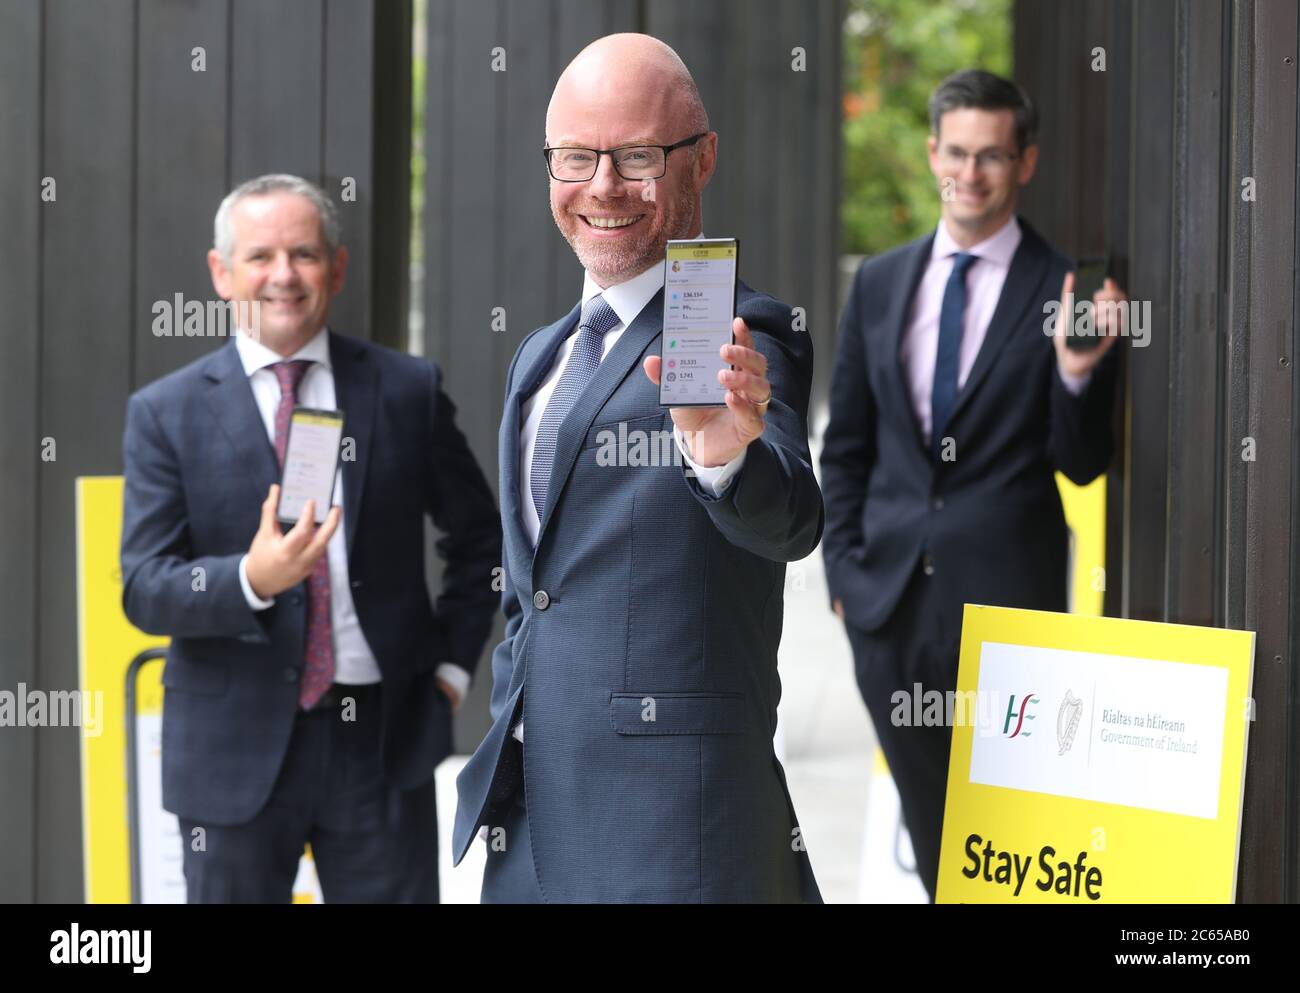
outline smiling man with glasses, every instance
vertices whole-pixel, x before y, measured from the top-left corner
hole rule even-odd
[[[483,902],[821,902],[773,741],[785,564],[810,554],[820,537],[823,507],[807,448],[806,413],[813,360],[809,334],[794,332],[791,309],[739,283],[733,344],[721,346],[726,406],[664,409],[659,405],[665,242],[702,235],[702,194],[716,167],[719,145],[688,69],[668,46],[643,34],[601,38],[577,56],[558,81],[547,115],[545,148],[552,214],[586,272],[580,298],[565,317],[525,338],[511,364],[500,443],[505,535],[505,638],[493,655],[492,727],[460,776],[453,855],[458,862],[481,827],[487,847]],[[647,466],[628,456],[611,464],[598,456],[602,432],[671,439],[683,458]]]
[[[930,100],[929,162],[942,201],[941,220],[934,233],[862,264],[843,315],[832,382],[831,413],[821,460],[828,521],[823,549],[833,610],[844,620],[855,659],[856,677],[897,786],[921,879],[932,898],[935,892],[951,727],[898,726],[899,700],[955,690],[963,603],[975,603],[1059,611],[1066,610],[1069,537],[1054,476],[1057,470],[1082,486],[1106,470],[1112,451],[1110,425],[1115,377],[1113,335],[1088,352],[1066,348],[1064,336],[1044,334],[1045,306],[1073,287],[1072,264],[1015,214],[1019,189],[1031,180],[1037,164],[1036,110],[1020,86],[986,72],[971,69],[944,79]],[[1109,279],[1092,300],[1123,301],[1124,293]]]

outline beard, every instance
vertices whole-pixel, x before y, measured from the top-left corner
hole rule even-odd
[[[614,285],[631,279],[663,261],[667,240],[688,238],[701,194],[689,190],[683,180],[671,196],[657,201],[644,201],[645,206],[653,208],[657,202],[664,205],[662,213],[650,213],[648,226],[640,235],[615,242],[585,236],[585,223],[579,215],[585,213],[577,205],[561,210],[552,204],[553,219],[583,267],[604,285]],[[593,206],[591,213],[599,213],[601,208]]]

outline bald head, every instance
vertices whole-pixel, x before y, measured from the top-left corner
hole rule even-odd
[[[546,135],[549,144],[559,144],[563,136],[553,131],[553,126],[562,124],[559,118],[576,104],[589,108],[599,107],[606,111],[626,108],[629,116],[639,105],[641,118],[648,112],[657,112],[666,120],[676,123],[684,133],[676,138],[709,131],[708,117],[693,78],[683,61],[670,46],[647,34],[623,33],[599,38],[581,51],[562,73],[557,83],[547,112]]]
[[[604,37],[588,46],[569,65],[558,80],[546,116],[546,143],[553,148],[608,150],[644,146],[668,147],[659,177],[626,178],[617,171],[612,154],[596,156],[596,173],[586,180],[572,181],[551,178],[550,195],[553,218],[588,273],[604,288],[625,281],[662,263],[666,240],[698,236],[702,223],[701,195],[716,167],[717,135],[712,132],[697,88],[686,66],[670,47],[647,35],[621,34]],[[659,168],[658,151],[646,151],[636,160]]]

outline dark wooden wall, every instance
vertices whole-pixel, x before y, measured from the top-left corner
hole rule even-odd
[[[338,204],[352,258],[348,288],[336,303],[331,323],[345,331],[401,345],[404,341],[409,169],[409,3],[381,0],[5,0],[0,12],[0,231],[0,466],[0,540],[4,589],[0,599],[0,686],[69,689],[78,685],[74,483],[76,476],[120,473],[125,401],[131,391],[224,343],[224,339],[158,338],[150,330],[153,300],[213,298],[205,261],[217,203],[232,186],[259,173],[288,170],[322,183],[338,201],[343,176],[356,179],[358,201]],[[0,729],[0,902],[82,900],[78,736],[76,728],[34,732]],[[57,201],[41,202],[42,177],[56,180]],[[55,439],[57,460],[41,461],[42,438]],[[206,72],[190,69],[195,46],[206,49]]]
[[[1269,902],[1300,899],[1300,811],[1296,601],[1300,543],[1300,448],[1293,418],[1300,379],[1296,374],[1297,98],[1297,8],[1292,0],[1019,0],[1015,9],[1016,74],[1040,103],[1044,121],[1040,172],[1025,198],[1025,212],[1059,247],[1075,255],[1109,252],[1132,300],[1152,300],[1154,324],[1149,347],[1127,350],[1123,408],[1117,420],[1123,445],[1110,481],[1107,612],[1118,616],[1249,629],[1258,632],[1239,882],[1242,901]],[[1090,68],[1096,46],[1107,49],[1106,72]],[[1242,200],[1242,180],[1254,179],[1256,199]],[[1254,440],[1255,461],[1243,461],[1243,441]]]
[[[331,317],[334,327],[401,347],[406,343],[411,11],[409,0],[11,0],[0,5],[0,189],[0,224],[5,232],[0,278],[0,465],[0,525],[4,586],[0,602],[0,686],[77,686],[74,481],[80,475],[120,473],[125,400],[131,391],[224,343],[214,339],[156,338],[150,331],[153,300],[212,297],[205,261],[215,207],[231,186],[258,173],[288,170],[322,183],[338,202],[342,178],[356,178],[358,202],[339,204],[352,261],[347,286]],[[431,0],[428,25],[424,352],[443,363],[462,423],[483,463],[494,467],[504,371],[525,333],[567,310],[580,290],[580,271],[550,219],[541,155],[545,106],[558,72],[585,43],[612,30],[648,30],[676,46],[695,73],[721,139],[721,167],[706,196],[706,230],[743,238],[746,281],[806,309],[824,384],[835,328],[840,0],[810,5],[764,0],[695,4],[677,0]],[[0,902],[79,901],[82,893],[77,730],[51,728],[34,735],[9,728],[0,739]],[[459,733],[462,748],[476,744],[486,710],[484,678]],[[490,314],[505,306],[508,331],[493,336]],[[507,72],[491,73],[491,49],[506,49]],[[41,179],[56,179],[57,201],[41,202]],[[794,47],[806,49],[807,72],[791,71]],[[55,439],[57,460],[41,461],[41,439]],[[206,51],[206,72],[190,69],[195,45]]]
[[[505,375],[515,350],[526,334],[566,313],[579,298],[583,273],[550,216],[543,146],[545,113],[557,75],[588,42],[614,31],[642,31],[675,47],[695,77],[719,140],[719,168],[704,196],[704,229],[709,235],[740,237],[743,280],[805,310],[817,357],[817,385],[827,383],[835,333],[839,178],[840,0],[804,4],[781,0],[534,0],[447,0],[429,6],[424,241],[424,352],[444,366],[465,432],[484,463],[494,468]],[[490,679],[482,672],[457,730],[459,747],[472,749],[485,729]],[[506,331],[494,334],[491,319],[495,307],[505,307]],[[806,72],[791,71],[796,46],[806,52]],[[492,71],[492,51],[504,48],[506,71]]]

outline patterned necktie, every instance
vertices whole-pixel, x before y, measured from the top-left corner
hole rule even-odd
[[[554,459],[558,431],[564,419],[595,374],[602,360],[605,334],[620,323],[620,319],[601,295],[588,300],[582,310],[578,335],[568,361],[549,399],[534,441],[530,478],[530,489],[539,520],[543,517]]]
[[[945,290],[941,306],[938,341],[932,390],[931,447],[936,462],[940,457],[944,430],[955,404],[957,394],[963,319],[967,295],[965,279],[970,266],[977,260],[976,256],[965,253],[957,253]]]
[[[308,620],[304,669],[300,680],[299,705],[304,710],[311,709],[331,685],[335,672],[330,607],[330,588],[328,554],[320,556],[308,580],[307,603]],[[270,365],[279,382],[281,393],[275,419],[275,449],[279,465],[283,467],[292,412],[297,403],[297,390],[307,370],[313,363],[308,360],[294,360]]]

